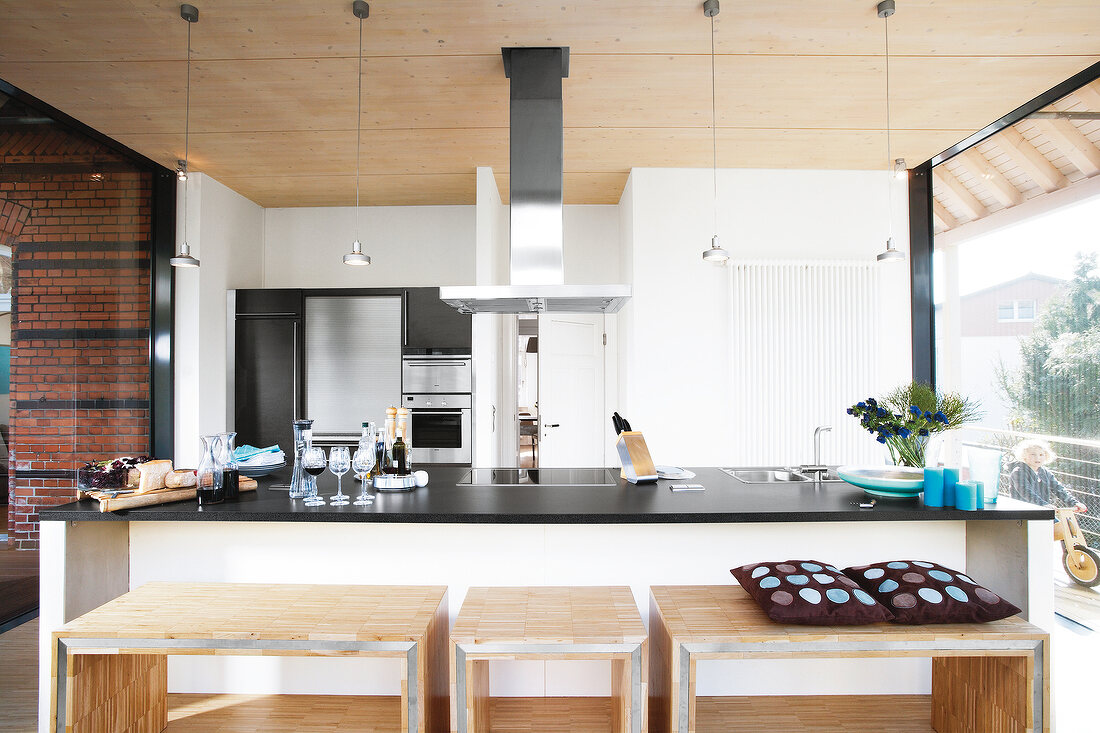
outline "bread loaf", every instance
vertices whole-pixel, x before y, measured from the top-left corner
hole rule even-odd
[[[176,469],[166,475],[164,479],[166,488],[183,488],[192,487],[197,485],[197,478],[193,469]]]
[[[140,477],[138,488],[136,493],[140,494],[166,487],[165,480],[166,475],[172,471],[172,462],[169,460],[154,460],[139,465]]]
[[[133,489],[137,489],[140,482],[140,471],[137,467],[128,469],[126,488]]]

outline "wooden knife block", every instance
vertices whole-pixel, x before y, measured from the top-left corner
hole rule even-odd
[[[622,466],[621,477],[634,484],[656,482],[658,478],[657,472],[642,433],[635,431],[626,431],[620,434],[616,445]]]

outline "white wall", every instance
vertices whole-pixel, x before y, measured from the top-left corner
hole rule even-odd
[[[355,207],[267,208],[264,231],[264,287],[361,287],[470,285],[475,283],[475,210],[473,206],[418,206],[414,207],[361,207],[359,231],[364,253],[373,258],[370,267],[349,267],[342,263],[343,255],[350,252],[355,235]]]
[[[735,457],[730,443],[735,439],[734,389],[746,389],[730,371],[730,289],[726,269],[705,264],[700,257],[715,232],[711,171],[698,169],[633,169],[622,203],[623,228],[630,227],[629,254],[622,257],[625,279],[633,285],[635,295],[620,315],[623,388],[621,406],[635,428],[645,431],[651,451],[659,462],[687,465],[725,465]],[[887,235],[888,173],[853,171],[745,170],[719,170],[717,233],[734,260],[869,260],[884,248]],[[910,378],[908,266],[882,265],[882,297],[878,311],[866,315],[879,321],[878,346],[865,357],[878,360],[879,384],[867,384],[867,395],[882,391]],[[786,429],[772,439],[790,446],[789,463],[809,463],[810,436]],[[896,183],[894,229],[899,248],[908,250],[904,186]],[[825,451],[830,463],[844,459]],[[829,421],[851,420],[841,412]]]
[[[262,286],[264,212],[262,208],[206,175],[195,172],[187,180],[187,239],[193,255],[202,262],[198,269],[175,268],[176,288],[174,348],[175,365],[175,463],[181,466],[196,466],[202,449],[198,436],[225,431],[227,422],[227,366],[226,359],[227,325],[226,292],[230,289]],[[181,185],[177,211],[183,211]],[[178,224],[177,239],[182,238],[183,221]]]

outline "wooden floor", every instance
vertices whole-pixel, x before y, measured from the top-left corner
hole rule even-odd
[[[35,550],[14,550],[5,543],[0,543],[0,624],[37,608],[39,587],[39,553]]]
[[[1100,587],[1087,588],[1072,581],[1059,564],[1054,573],[1054,579],[1055,611],[1073,621],[1094,631],[1100,631]]]
[[[37,661],[38,657],[38,619],[23,624],[0,635],[0,733],[31,733],[36,731],[38,687]]]
[[[366,733],[387,733],[400,730],[399,697],[196,695],[171,694],[168,733],[291,733],[295,731],[362,731]],[[823,733],[827,732],[860,733],[930,733],[930,698],[926,696],[875,696],[865,697],[814,697],[701,698],[699,702],[698,733],[744,732],[749,733]],[[603,698],[494,698],[491,703],[491,733],[576,733],[603,732],[611,730],[611,700]]]

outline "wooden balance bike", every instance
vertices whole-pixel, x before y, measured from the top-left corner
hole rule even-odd
[[[1061,542],[1063,547],[1063,565],[1067,573],[1074,582],[1085,587],[1093,587],[1100,584],[1100,555],[1093,549],[1088,547],[1079,526],[1074,510],[1070,508],[1055,508],[1056,521],[1054,527],[1054,540]]]

